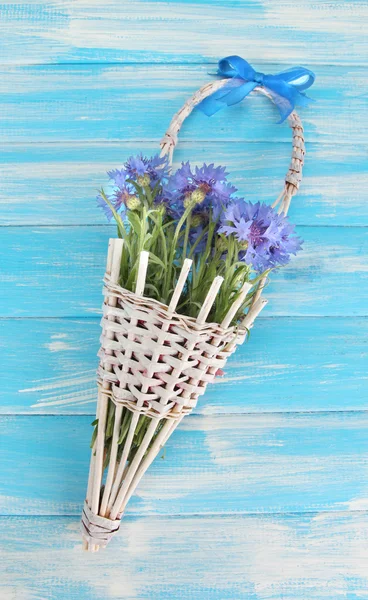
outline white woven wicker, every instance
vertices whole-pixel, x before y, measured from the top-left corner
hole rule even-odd
[[[135,294],[118,285],[122,247],[122,240],[110,240],[104,286],[104,296],[100,358],[98,373],[98,402],[97,406],[98,434],[92,450],[88,489],[82,519],[82,531],[86,549],[93,551],[105,546],[117,530],[126,505],[143,475],[169,437],[185,415],[191,412],[208,385],[225,365],[228,358],[244,340],[255,319],[266,303],[260,296],[266,280],[259,283],[248,311],[239,327],[229,326],[251,288],[251,284],[244,284],[241,294],[229,310],[222,323],[205,323],[222,282],[222,277],[216,277],[208,293],[197,319],[178,314],[175,310],[191,266],[191,261],[186,258],[169,306],[143,296],[148,253],[142,252]],[[286,213],[301,181],[303,160],[305,152],[302,125],[295,110],[288,119],[293,132],[292,159],[281,194],[273,205],[279,205],[279,211]],[[162,155],[168,155],[171,164],[178,133],[184,120],[198,103],[229,80],[225,79],[205,85],[192,97],[174,117],[161,143]],[[105,435],[108,405],[111,400],[115,406],[114,425],[109,465],[103,487]],[[127,462],[140,415],[150,417],[150,424],[133,459]],[[118,453],[122,417],[126,410],[132,413],[129,428],[119,462]],[[261,86],[254,91],[268,95]]]

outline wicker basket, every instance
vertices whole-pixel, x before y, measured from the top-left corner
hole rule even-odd
[[[117,530],[126,505],[143,475],[184,416],[191,412],[208,385],[225,365],[228,358],[243,341],[266,302],[260,298],[265,283],[264,279],[259,282],[248,311],[239,327],[229,326],[251,288],[251,284],[244,284],[241,294],[229,310],[222,323],[205,323],[221,283],[221,278],[215,277],[197,319],[176,313],[175,309],[190,269],[190,261],[185,261],[169,307],[143,296],[148,256],[144,251],[141,256],[135,294],[118,285],[122,247],[122,240],[110,240],[104,286],[104,296],[100,358],[98,373],[98,403],[97,408],[98,432],[92,451],[88,488],[82,518],[82,532],[86,549],[93,551],[105,546]],[[288,119],[293,132],[292,158],[282,191],[273,206],[279,205],[279,212],[287,213],[292,198],[300,184],[305,151],[302,125],[295,110]],[[225,79],[203,86],[174,117],[161,143],[162,155],[167,155],[171,164],[178,133],[184,120],[199,102],[229,81]],[[114,423],[109,464],[103,486],[105,435],[108,406],[111,401],[115,404]],[[132,460],[128,460],[140,414],[151,419],[146,432]],[[118,451],[123,414],[131,412],[128,430],[120,457]],[[254,91],[268,95],[264,88],[258,87]]]

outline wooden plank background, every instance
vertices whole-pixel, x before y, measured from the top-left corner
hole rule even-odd
[[[1,239],[0,342],[3,379],[0,387],[1,533],[0,598],[7,600],[64,600],[137,599],[358,600],[368,597],[367,276],[368,272],[367,81],[367,1],[205,0],[127,1],[107,0],[1,2],[0,105],[0,233]],[[305,243],[303,252],[283,272],[274,275],[266,293],[269,301],[249,340],[232,359],[225,373],[178,430],[145,477],[129,507],[120,532],[105,552],[90,556],[81,552],[78,525],[88,471],[88,448],[96,393],[94,379],[98,344],[102,278],[108,237],[114,232],[94,203],[95,190],[106,180],[105,172],[136,152],[154,153],[173,113],[203,83],[209,80],[219,58],[238,52],[262,71],[272,72],[301,63],[314,69],[318,78],[310,93],[317,102],[301,111],[307,143],[304,184],[289,213]],[[290,129],[275,124],[276,114],[264,98],[248,97],[245,102],[209,119],[197,112],[184,126],[176,159],[226,164],[244,197],[271,202],[279,193],[290,154]]]

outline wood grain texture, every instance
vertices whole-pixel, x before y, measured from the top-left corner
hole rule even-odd
[[[274,60],[275,55],[283,62],[314,64],[319,63],[350,65],[367,63],[364,26],[368,15],[367,3],[363,0],[328,2],[314,2],[302,0],[297,5],[290,0],[180,0],[158,1],[137,0],[124,3],[123,11],[119,0],[57,0],[38,0],[37,5],[24,0],[15,4],[6,2],[0,5],[3,28],[4,60],[9,64],[64,62],[215,62],[221,57],[236,52],[255,62],[262,60]]]
[[[114,226],[82,227],[7,227],[1,230],[1,248],[4,259],[2,266],[3,285],[0,290],[0,317],[69,317],[92,316],[100,313],[101,299],[101,281],[104,271],[108,238],[116,233]],[[367,256],[368,232],[366,228],[312,227],[299,227],[298,232],[305,241],[303,251],[286,267],[278,273],[273,273],[271,282],[266,291],[270,303],[264,315],[301,316],[367,316],[367,305],[364,293],[368,275]]]
[[[367,390],[367,187],[366,0],[320,2],[281,0],[133,0],[123,3],[113,0],[24,0],[1,3],[0,152],[0,245],[1,249],[0,338],[2,373],[0,420],[1,490],[0,600],[142,600],[360,600],[368,597]],[[153,153],[173,114],[197,88],[209,80],[219,57],[238,52],[261,71],[272,73],[298,63],[314,69],[318,78],[310,94],[318,102],[301,111],[307,142],[306,178],[289,214],[305,241],[305,251],[282,273],[274,276],[266,294],[270,302],[252,332],[251,339],[231,360],[224,378],[218,380],[191,416],[187,418],[143,480],[118,535],[106,552],[88,556],[81,552],[78,520],[86,486],[95,385],[102,280],[108,237],[113,233],[94,204],[95,189],[105,183],[105,172],[139,150]],[[246,199],[271,201],[278,193],[291,154],[289,127],[276,125],[277,115],[264,98],[252,98],[209,119],[197,112],[183,128],[177,159],[226,164]]]
[[[196,90],[211,79],[206,66],[192,65],[150,66],[84,65],[63,66],[3,67],[0,72],[0,91],[2,99],[2,117],[0,127],[0,143],[24,142],[143,141],[159,141],[166,130],[172,116]],[[361,92],[366,89],[366,68],[321,66],[316,69],[317,81],[310,94],[317,101],[301,111],[307,142],[325,142],[335,145],[365,142],[367,138],[367,95]],[[195,112],[181,130],[181,139],[202,142],[211,140],[230,141],[291,141],[291,133],[287,124],[277,125],[278,113],[267,98],[253,94],[240,103],[209,118],[199,111]],[[281,65],[269,64],[267,70],[274,73]]]
[[[368,441],[367,434],[368,412],[318,414],[187,416],[144,477],[128,507],[128,514],[194,514],[274,512],[356,509],[367,509],[367,463]],[[80,514],[85,491],[89,458],[88,446],[92,430],[90,416],[34,416],[0,417],[0,427],[2,452],[1,514]]]
[[[120,168],[127,157],[141,151],[148,156],[155,154],[158,149],[157,143],[142,142],[105,143],[84,143],[5,145],[0,149],[0,163],[2,171],[2,184],[0,190],[0,225],[71,225],[106,224],[105,216],[95,202],[96,190],[107,183],[106,171],[113,168]],[[307,154],[301,188],[289,211],[291,221],[297,225],[331,225],[368,226],[368,199],[367,154],[365,146],[358,144],[337,145],[320,143],[307,143]],[[260,200],[270,203],[278,196],[290,159],[290,146],[289,142],[268,144],[264,142],[208,142],[199,144],[184,141],[178,148],[175,165],[188,160],[199,165],[206,161],[228,166],[229,178],[239,189],[241,195],[254,202]]]
[[[368,409],[366,390],[368,319],[350,318],[276,318],[258,318],[249,341],[238,349],[227,365],[224,377],[219,377],[200,400],[195,412],[207,415],[258,412],[324,411]],[[94,414],[96,399],[96,369],[100,330],[99,319],[43,319],[19,320],[7,319],[0,321],[1,361],[3,371],[8,374],[0,390],[0,411],[4,414]]]
[[[367,512],[345,513],[327,513],[300,515],[257,515],[237,517],[208,516],[188,517],[128,517],[122,522],[121,535],[115,538],[106,552],[88,556],[80,551],[79,525],[75,517],[1,518],[0,523],[2,530],[2,598],[9,600],[26,598],[56,600],[132,600],[139,599],[164,600],[200,598],[204,600],[312,600],[362,600],[368,597],[367,555],[368,533],[368,516]],[[177,569],[166,569],[169,563],[178,565]]]

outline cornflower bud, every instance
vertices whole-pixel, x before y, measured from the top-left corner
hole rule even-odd
[[[222,252],[226,252],[228,248],[227,242],[225,241],[227,240],[222,237],[218,237],[216,241],[216,249],[221,251]]]
[[[183,205],[185,209],[189,207],[192,203],[192,195],[190,192],[186,194],[183,203]]]
[[[204,200],[206,196],[206,194],[205,190],[199,188],[195,190],[194,190],[191,195],[191,200],[196,204],[201,204]]]
[[[148,173],[144,173],[146,174],[137,177],[137,183],[142,187],[146,187],[150,184],[151,180],[149,175]]]
[[[133,195],[129,195],[126,201],[126,205],[129,210],[137,210],[141,205],[140,199],[137,196]]]
[[[202,215],[196,214],[192,216],[191,222],[191,226],[193,227],[197,227],[201,225],[203,221]]]
[[[240,250],[247,250],[249,243],[249,242],[245,240],[243,241],[238,241],[238,243]]]

